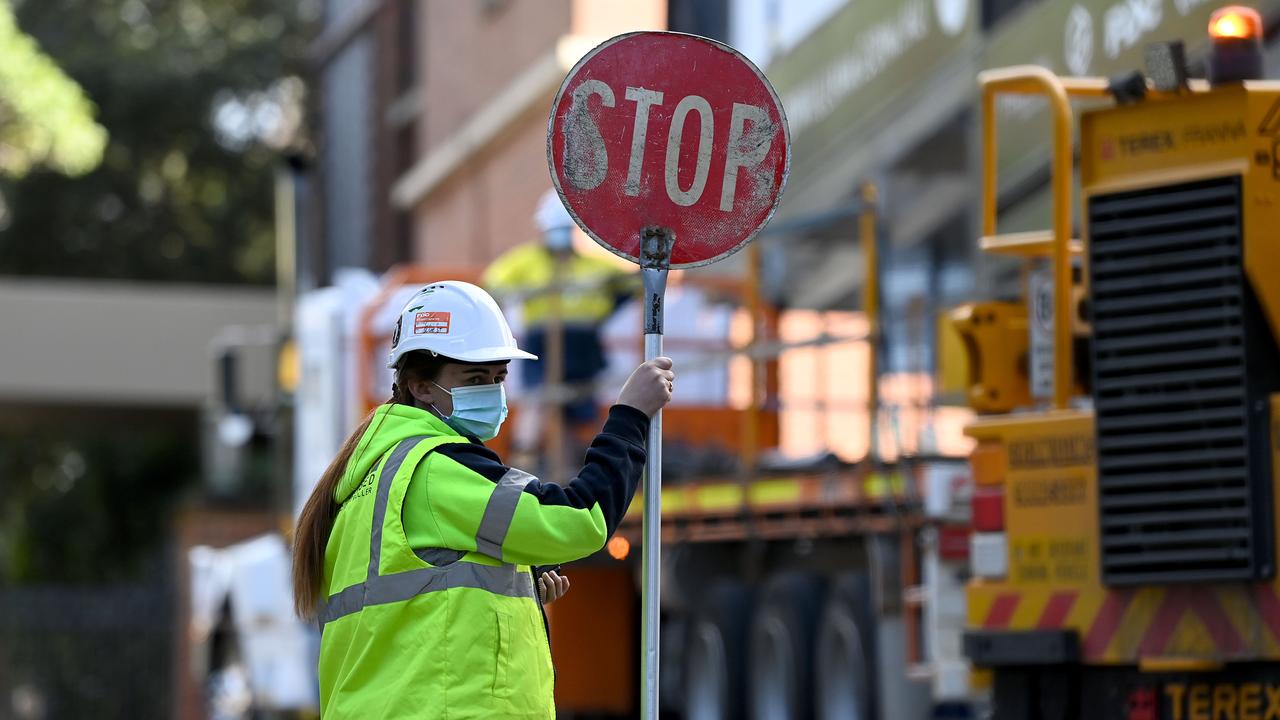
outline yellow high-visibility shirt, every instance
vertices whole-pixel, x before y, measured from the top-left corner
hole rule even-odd
[[[575,253],[565,261],[563,282],[566,287],[561,297],[562,322],[568,323],[597,324],[607,318],[613,310],[616,296],[628,292],[637,285],[631,276],[605,260]],[[534,241],[517,246],[495,260],[483,274],[483,284],[497,296],[533,293],[551,286],[555,264],[554,256],[540,242]],[[530,327],[545,325],[552,310],[552,297],[548,294],[532,294],[524,298],[522,306],[524,324]]]

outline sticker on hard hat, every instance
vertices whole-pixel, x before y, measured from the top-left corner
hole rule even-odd
[[[414,335],[429,334],[449,334],[450,328],[451,312],[419,312],[415,314]]]

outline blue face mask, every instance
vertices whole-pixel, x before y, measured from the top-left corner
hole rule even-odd
[[[502,424],[508,415],[504,385],[498,383],[484,385],[456,387],[451,391],[437,384],[436,386],[451,396],[453,403],[453,413],[443,420],[451,427],[460,433],[474,436],[482,441],[487,441],[496,437]]]
[[[548,249],[554,252],[570,250],[572,246],[572,227],[560,227],[550,228],[543,233],[543,237],[545,245]]]

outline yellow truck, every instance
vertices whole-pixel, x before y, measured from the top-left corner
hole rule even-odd
[[[1147,73],[1107,79],[1061,77],[1034,65],[983,73],[983,249],[1018,256],[1052,269],[1051,287],[1013,303],[980,303],[960,309],[952,316],[971,353],[970,403],[983,414],[965,431],[977,441],[970,460],[975,486],[965,653],[991,686],[994,719],[1254,720],[1280,717],[1280,582],[1276,577],[1280,417],[1280,83],[1262,81],[1261,20],[1253,10],[1229,6],[1212,15],[1206,80],[1190,80],[1180,42],[1148,47]],[[1053,228],[1046,233],[996,234],[996,100],[1007,93],[1042,95],[1053,111]],[[1051,361],[1052,403],[1029,410],[1029,366]],[[1073,239],[1071,192],[1078,171],[1080,239]],[[1079,114],[1078,165],[1073,150],[1076,99],[1090,106]],[[1026,338],[1040,326],[1048,342],[1029,348]]]

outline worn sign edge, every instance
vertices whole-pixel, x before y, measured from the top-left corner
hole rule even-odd
[[[693,262],[670,264],[672,269],[684,269],[709,265],[729,257],[747,245],[771,222],[780,204],[790,175],[792,159],[792,143],[785,108],[775,89],[764,74],[750,59],[728,44],[701,35],[667,31],[633,31],[617,35],[604,41],[582,56],[565,75],[552,102],[548,118],[545,145],[548,169],[553,186],[563,205],[580,229],[599,245],[613,254],[635,263],[640,264],[639,257],[622,251],[605,241],[587,226],[566,198],[555,169],[553,146],[556,115],[568,84],[586,64],[600,52],[614,44],[635,36],[648,35],[662,35],[689,38],[709,44],[734,56],[745,64],[763,84],[777,107],[784,137],[784,168],[775,198],[768,212],[761,221],[740,243],[710,258]],[[642,228],[636,228],[637,236]]]

